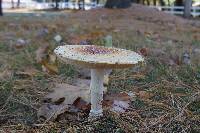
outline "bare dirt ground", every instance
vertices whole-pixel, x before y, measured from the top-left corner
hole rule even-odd
[[[139,5],[134,5],[130,8],[126,9],[96,9],[88,11],[78,11],[64,14],[46,15],[16,16],[8,16],[0,18],[0,132],[65,132],[170,132],[200,132],[200,102],[199,98],[200,94],[200,28],[200,20],[187,20],[180,17],[171,15],[149,8]],[[113,44],[115,47],[124,48],[136,51],[144,56],[147,64],[141,68],[128,69],[124,70],[116,70],[110,75],[110,79],[108,87],[108,93],[131,92],[138,94],[131,103],[129,110],[121,114],[105,110],[103,119],[92,122],[87,121],[88,112],[71,113],[66,112],[54,121],[42,121],[37,116],[38,109],[41,105],[44,96],[58,83],[70,83],[78,77],[78,70],[69,65],[64,65],[58,61],[52,65],[49,61],[49,56],[52,55],[52,50],[60,44],[55,42],[54,37],[58,35],[62,36],[64,44],[79,44],[86,43],[98,45],[103,45],[103,38],[107,35],[112,35],[113,39]],[[42,63],[38,61],[36,51],[45,45],[49,46],[45,53],[45,57],[49,64],[45,64],[46,69],[42,68]]]

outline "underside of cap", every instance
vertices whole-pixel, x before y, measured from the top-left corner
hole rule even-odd
[[[132,51],[128,50],[121,49],[115,48],[109,48],[101,46],[89,45],[63,45],[65,46],[60,46],[55,49],[54,51],[59,58],[66,63],[85,67],[90,68],[106,69],[119,68],[124,68],[131,67],[139,63],[142,63],[144,60],[142,56]]]

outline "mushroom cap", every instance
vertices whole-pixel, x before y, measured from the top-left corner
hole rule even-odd
[[[85,67],[89,68],[100,69],[105,69],[120,68],[124,68],[131,67],[139,63],[142,63],[144,60],[144,58],[140,55],[135,52],[128,50],[116,48],[107,47],[91,45],[63,45],[65,46],[60,46],[55,49],[54,51],[56,54],[58,58],[59,58],[66,63]]]

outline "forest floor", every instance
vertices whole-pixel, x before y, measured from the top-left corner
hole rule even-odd
[[[88,11],[77,11],[59,15],[59,14],[48,16],[39,15],[23,16],[5,16],[0,19],[0,132],[49,132],[53,133],[58,132],[106,132],[128,132],[126,133],[135,132],[200,132],[200,29],[200,20],[187,20],[180,17],[171,15],[149,8],[139,5],[134,5],[130,8],[126,9],[96,9]],[[58,83],[68,83],[74,80],[78,77],[78,70],[74,67],[70,65],[65,65],[57,61],[52,64],[45,65],[38,61],[38,50],[48,45],[48,50],[43,50],[47,59],[52,54],[53,49],[59,45],[53,38],[57,35],[61,36],[63,40],[62,44],[72,44],[89,43],[97,45],[102,45],[103,39],[106,35],[112,35],[113,39],[113,45],[116,47],[137,51],[145,57],[146,65],[139,69],[114,70],[109,77],[108,93],[131,92],[138,94],[130,104],[130,108],[124,113],[114,113],[108,110],[104,111],[104,118],[91,122],[87,120],[88,112],[76,113],[72,113],[66,112],[61,116],[66,119],[58,119],[54,121],[42,121],[37,116],[37,112],[42,103],[43,97]]]

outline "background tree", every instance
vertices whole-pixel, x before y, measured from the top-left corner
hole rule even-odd
[[[59,4],[60,0],[53,0],[54,3],[55,1],[55,9],[58,10],[59,8]]]
[[[177,6],[183,6],[183,0],[175,0],[174,5]],[[188,0],[186,0],[186,1],[187,1]]]
[[[14,8],[14,1],[12,0],[11,1],[12,8]]]
[[[165,4],[164,0],[159,0],[159,2],[161,6],[165,6]]]
[[[127,8],[131,6],[131,0],[107,0],[106,4],[105,5],[106,8]]]
[[[184,7],[184,16],[185,18],[189,18],[191,16],[191,12],[192,0],[185,0]]]
[[[83,9],[84,10],[85,9],[85,0],[78,0],[79,11],[80,9]],[[83,5],[81,6],[81,5]],[[82,4],[81,3],[82,3]]]
[[[0,16],[4,15],[3,14],[2,7],[2,0],[0,0]]]
[[[153,0],[153,5],[156,6],[157,0]]]
[[[21,7],[20,6],[20,0],[18,0],[17,3],[17,8]]]

